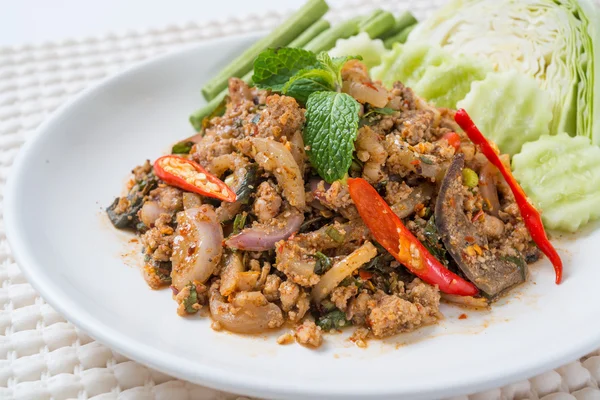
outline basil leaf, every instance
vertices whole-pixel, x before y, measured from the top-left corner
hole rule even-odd
[[[425,236],[425,240],[423,244],[436,259],[441,262],[448,267],[449,262],[447,256],[447,252],[441,240],[439,233],[435,224],[435,216],[432,216],[427,222],[423,231],[423,235]]]
[[[317,259],[317,261],[314,268],[314,273],[320,275],[321,275],[328,271],[332,266],[332,264],[331,259],[324,254],[320,252],[315,252],[315,256]]]
[[[340,329],[344,327],[352,325],[352,323],[346,319],[345,313],[338,309],[336,309],[317,319],[316,324],[318,326],[324,331],[329,331],[332,329]]]

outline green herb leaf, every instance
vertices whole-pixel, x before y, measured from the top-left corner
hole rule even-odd
[[[236,215],[233,224],[233,232],[232,234],[234,235],[240,232],[244,227],[246,222],[247,214],[243,212]]]
[[[361,268],[365,270],[374,273],[388,276],[394,269],[390,266],[390,262],[394,259],[384,248],[383,252],[375,257]]]
[[[370,107],[368,111],[363,115],[363,119],[376,114],[385,115],[392,115],[392,114],[397,111],[393,109],[388,107],[381,108],[375,107]]]
[[[315,230],[323,224],[327,219],[321,215],[316,216],[308,219],[304,221],[298,231],[298,233],[304,233],[310,230]]]
[[[340,329],[347,326],[351,326],[351,322],[346,319],[345,313],[338,309],[334,310],[324,315],[317,319],[316,324],[318,326],[324,331],[329,331],[332,329]]]
[[[252,79],[256,86],[263,89],[270,89],[276,91],[281,91],[289,79],[301,70],[313,68],[317,66],[318,62],[314,53],[306,50],[294,48],[284,48],[275,49],[268,49],[259,54],[254,63],[254,73]]]
[[[330,57],[327,52],[322,52],[317,55],[317,59],[322,69],[330,73],[334,79],[339,88],[342,85],[341,70],[346,62],[352,59],[363,59],[359,56]]]
[[[190,288],[190,292],[189,296],[185,298],[183,303],[184,305],[185,311],[190,314],[194,314],[199,310],[194,307],[194,305],[198,303],[198,297],[196,287],[193,283],[190,283],[186,286]]]
[[[320,252],[315,252],[315,256],[317,259],[317,261],[314,268],[314,273],[320,275],[321,275],[328,271],[332,266],[332,264],[331,259],[324,254]]]
[[[189,154],[193,145],[194,145],[194,142],[188,141],[184,142],[180,142],[175,144],[172,148],[172,154]]]
[[[247,204],[249,200],[251,195],[254,193],[259,181],[258,165],[254,163],[246,167],[246,174],[236,190],[237,201],[241,202],[243,204]]]
[[[320,69],[305,69],[300,71],[295,75],[283,86],[282,93],[295,98],[302,103],[306,103],[307,99],[312,93],[320,91],[331,91],[335,90],[335,86],[334,77],[327,71]]]
[[[357,134],[359,118],[358,114],[360,106],[358,102],[348,94],[332,92],[315,92],[309,96],[306,106],[306,124],[303,132],[305,144],[309,146],[307,152],[310,162],[324,180],[330,183],[343,177],[347,172],[352,161],[352,155]]]
[[[449,264],[447,256],[447,252],[443,244],[435,223],[435,218],[433,215],[428,221],[424,229],[423,233],[425,237],[423,244],[432,255],[446,266]]]

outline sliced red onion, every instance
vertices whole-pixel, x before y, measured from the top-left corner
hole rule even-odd
[[[197,208],[192,208],[178,214],[176,235],[173,242],[172,267],[172,285],[180,290],[190,282],[195,281],[203,283],[211,276],[221,259],[223,234],[221,226],[212,207],[208,205],[203,205]]]
[[[221,295],[217,287],[213,286],[210,290],[209,305],[212,319],[220,323],[223,328],[229,331],[239,333],[259,333],[280,327],[284,321],[283,315],[281,309],[276,305],[267,301],[263,294],[259,292],[238,292],[233,299],[232,303],[227,303],[225,298]]]
[[[331,186],[332,185],[328,183],[317,177],[313,177],[309,182],[310,189],[313,193],[317,191],[319,183],[322,181],[324,182],[324,190],[327,191]]]
[[[146,201],[143,205],[140,211],[139,216],[141,221],[148,227],[152,227],[157,219],[159,218],[162,213],[166,213],[166,210],[159,206],[158,202],[154,201]]]
[[[299,229],[304,220],[304,215],[295,209],[291,209],[283,212],[274,220],[275,224],[270,223],[266,224],[259,224],[245,229],[237,235],[233,236],[225,241],[225,245],[230,248],[252,251],[263,251],[273,249],[278,241],[287,239],[295,232]]]
[[[379,87],[375,84],[349,81],[343,81],[342,91],[352,96],[360,103],[367,103],[380,108],[385,107],[389,100],[389,94],[385,88]]]

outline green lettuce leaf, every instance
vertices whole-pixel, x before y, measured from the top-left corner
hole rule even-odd
[[[330,183],[345,176],[351,164],[358,127],[360,104],[348,94],[335,92],[315,92],[309,96],[306,106],[306,122],[303,133],[305,143],[308,147],[307,154],[312,165],[323,179]]]

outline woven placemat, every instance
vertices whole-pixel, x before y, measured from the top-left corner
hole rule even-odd
[[[95,341],[67,321],[45,302],[27,282],[11,255],[4,229],[4,220],[0,219],[0,399],[169,399],[233,399],[238,397],[175,379],[130,360]],[[221,20],[200,25],[193,22],[142,31],[134,31],[60,42],[0,48],[0,210],[2,210],[4,188],[10,167],[21,145],[32,136],[36,128],[59,106],[82,89],[135,63],[184,46],[213,38],[274,27],[286,14],[273,12],[265,15],[252,15],[240,20]],[[469,396],[468,399],[532,399],[555,400],[561,399],[600,400],[600,351],[566,366],[519,383]],[[376,6],[398,11],[410,8],[420,19],[445,0],[412,1],[406,0],[336,1],[336,11],[330,16],[333,21],[364,13]]]

